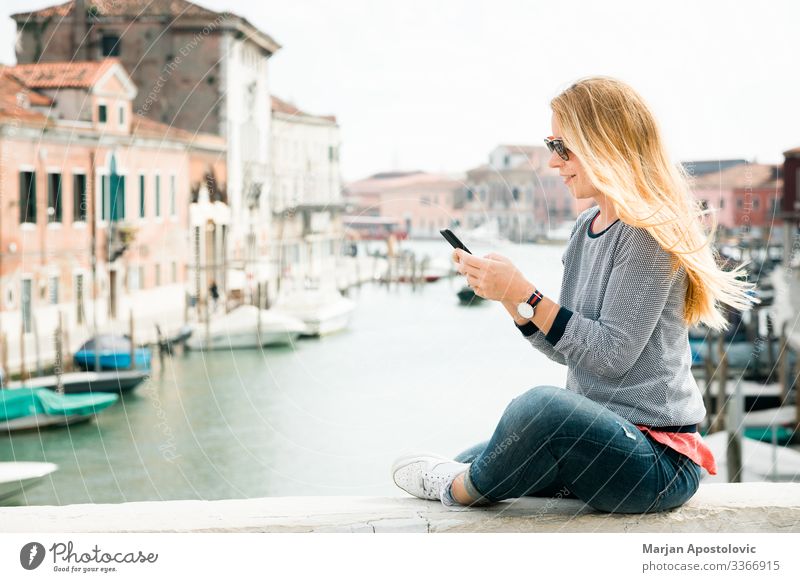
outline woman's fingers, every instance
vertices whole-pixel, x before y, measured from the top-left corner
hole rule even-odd
[[[489,253],[485,258],[495,261],[507,264],[513,264],[511,260],[504,256],[496,253]]]
[[[485,291],[481,283],[481,280],[477,277],[473,277],[471,276],[467,278],[469,287],[474,291],[476,295],[485,298],[484,291]]]
[[[461,274],[465,275],[476,276],[480,276],[482,270],[478,268],[473,267],[467,264],[461,264],[458,269]]]
[[[470,254],[460,250],[460,262],[469,266],[480,269],[485,267],[488,263],[487,259],[483,259]]]

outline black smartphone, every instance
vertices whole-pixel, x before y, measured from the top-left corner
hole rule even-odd
[[[444,229],[439,231],[445,239],[456,249],[461,249],[470,254],[473,254],[469,250],[463,243],[453,232],[448,229]]]

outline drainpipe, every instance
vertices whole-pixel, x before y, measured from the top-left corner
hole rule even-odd
[[[4,295],[2,263],[5,251],[2,233],[2,220],[0,220],[0,350],[6,350],[5,337],[3,334],[3,328],[2,324],[5,299]],[[3,141],[1,133],[0,135],[0,201],[5,201],[6,199],[4,195],[3,188],[6,164],[3,158]],[[2,365],[0,365],[0,368],[7,379],[9,371],[4,369]],[[2,352],[0,352],[0,364],[3,363]],[[0,389],[4,388],[1,381],[0,383]]]
[[[89,155],[89,178],[87,181],[87,198],[89,210],[91,248],[90,253],[92,288],[92,296],[93,324],[94,336],[96,336],[98,327],[97,322],[97,300],[98,296],[97,285],[97,231],[96,202],[96,186],[95,182],[96,170],[96,153],[94,149],[91,149]],[[94,371],[100,372],[99,359],[99,351],[95,345],[95,354]]]

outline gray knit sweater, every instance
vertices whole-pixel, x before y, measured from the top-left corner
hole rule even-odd
[[[683,266],[672,274],[670,257],[645,229],[632,227],[618,220],[601,232],[591,233],[590,224],[600,210],[593,206],[578,217],[562,259],[565,269],[558,303],[561,308],[549,333],[545,335],[532,322],[518,327],[531,344],[553,360],[568,366],[566,388],[600,403],[633,423],[656,427],[696,424],[705,417],[705,409],[701,394],[691,372],[691,353],[688,338],[688,328],[683,319],[687,278]]]

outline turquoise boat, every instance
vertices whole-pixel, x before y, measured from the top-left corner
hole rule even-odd
[[[119,395],[107,393],[93,394],[89,393],[66,395],[57,393],[45,388],[0,389],[0,433],[41,428],[48,426],[64,426],[91,419],[95,414],[112,405],[119,399]]]

